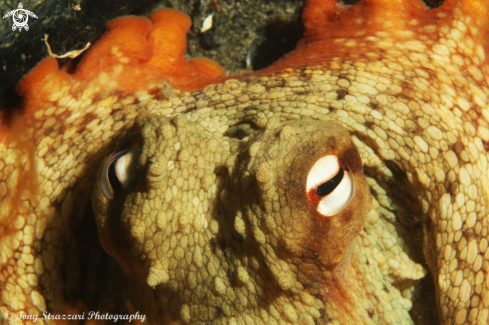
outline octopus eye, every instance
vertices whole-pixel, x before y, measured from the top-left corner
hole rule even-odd
[[[101,181],[101,185],[103,192],[108,199],[113,200],[115,193],[116,193],[126,189],[133,177],[136,169],[140,150],[139,146],[134,144],[129,148],[115,154],[105,162],[102,170]]]
[[[339,158],[333,155],[329,155],[320,158],[312,167],[307,177],[306,189],[309,202],[313,205],[320,214],[327,217],[333,216],[345,209],[352,199],[354,192],[354,184],[353,177],[346,164]]]

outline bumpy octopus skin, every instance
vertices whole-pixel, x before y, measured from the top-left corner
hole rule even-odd
[[[241,141],[207,129],[179,115],[173,120],[159,116],[147,116],[143,113],[136,119],[136,129],[129,133],[129,139],[122,142],[121,151],[129,144],[134,165],[130,186],[115,192],[113,202],[107,199],[101,183],[97,183],[92,200],[103,246],[127,271],[156,288],[163,301],[163,309],[171,311],[188,323],[195,321],[227,324],[250,318],[259,323],[273,324],[282,319],[290,323],[314,324],[314,319],[321,316],[320,310],[326,308],[329,314],[339,306],[325,306],[319,297],[344,288],[339,284],[349,263],[354,239],[363,226],[365,218],[371,207],[371,198],[358,152],[345,129],[331,122],[303,120],[281,124],[278,118],[269,119],[265,130],[248,140]],[[348,200],[338,210],[327,216],[318,212],[317,202],[305,195],[306,181],[317,178],[310,172],[320,158],[340,159],[346,188],[354,183],[355,190],[351,196],[341,192],[331,192],[332,199],[338,201],[345,195]],[[318,163],[320,172],[324,174],[329,167]],[[108,159],[104,165],[117,164],[119,160]],[[320,182],[328,181],[331,177],[325,176]],[[124,175],[124,166],[118,175]],[[362,310],[354,313],[363,316]]]
[[[447,1],[440,7],[429,11],[420,1],[388,1],[374,0],[340,8],[335,1],[309,1],[304,12],[305,37],[296,50],[262,72],[225,80],[219,66],[203,58],[187,62],[183,56],[189,18],[174,11],[159,11],[148,18],[124,17],[108,23],[108,34],[88,52],[72,75],[58,68],[55,59],[45,59],[18,84],[18,92],[24,97],[22,115],[3,116],[0,135],[1,312],[64,313],[73,307],[65,291],[72,276],[69,249],[77,244],[75,235],[92,192],[101,243],[131,277],[154,289],[160,313],[153,320],[225,324],[272,323],[333,324],[410,324],[413,297],[419,278],[433,276],[439,317],[441,324],[486,324],[489,314],[489,265],[487,208],[487,151],[489,140],[487,41],[489,4],[479,0]],[[323,156],[335,156],[355,187],[345,209],[331,216],[319,215],[317,199],[305,187],[312,166]],[[97,171],[104,157],[128,148],[136,151],[128,169],[133,177],[109,199],[101,189],[101,174]],[[423,268],[416,245],[409,241],[413,223],[424,227],[423,249],[427,264]],[[235,135],[254,132],[240,141]]]

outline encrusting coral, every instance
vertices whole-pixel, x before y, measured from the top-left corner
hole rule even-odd
[[[72,75],[58,68],[55,59],[45,59],[20,81],[17,90],[23,97],[22,115],[3,116],[0,131],[1,312],[62,313],[73,307],[65,292],[71,278],[69,248],[76,246],[76,232],[95,183],[92,199],[102,245],[131,276],[155,290],[159,311],[153,320],[161,322],[179,319],[186,323],[242,324],[247,323],[360,324],[412,324],[418,305],[410,312],[419,278],[433,276],[439,320],[443,324],[486,324],[489,314],[489,266],[487,206],[487,151],[489,140],[487,40],[489,4],[481,0],[449,1],[430,11],[419,0],[366,0],[350,7],[338,7],[335,1],[309,0],[304,12],[305,36],[296,50],[266,69],[250,75],[225,79],[221,67],[206,59],[185,60],[183,55],[189,19],[179,12],[162,10],[147,18],[124,17],[108,23],[108,32],[84,57]],[[415,241],[422,241],[422,252]]]

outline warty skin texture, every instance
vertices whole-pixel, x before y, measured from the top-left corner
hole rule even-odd
[[[265,130],[241,141],[212,132],[180,115],[171,120],[160,116],[147,116],[143,113],[138,116],[134,130],[129,131],[118,150],[135,141],[142,146],[132,186],[117,194],[112,201],[107,199],[97,181],[92,200],[103,246],[124,268],[157,290],[163,302],[162,309],[187,322],[210,322],[218,324],[253,319],[255,323],[274,324],[280,320],[295,324],[313,324],[324,312],[324,302],[317,298],[335,290],[346,290],[340,283],[349,264],[355,237],[363,226],[365,218],[371,207],[370,192],[362,170],[361,159],[346,130],[335,123],[310,120],[301,120],[283,124],[276,118],[269,119]],[[324,155],[335,155],[341,158],[354,178],[355,192],[347,208],[332,217],[321,216],[308,201],[304,188],[308,173],[314,163]],[[326,308],[329,314],[339,308],[333,300]],[[361,319],[366,315],[361,306],[355,306]]]
[[[256,322],[274,318],[291,323],[298,314],[306,322],[320,312],[320,322],[346,324],[353,323],[412,324],[409,313],[415,280],[423,277],[427,271],[413,261],[420,261],[419,253],[406,239],[412,224],[424,225],[425,232],[423,247],[435,285],[438,312],[441,324],[485,324],[489,311],[489,284],[487,246],[487,143],[489,139],[487,116],[487,65],[486,61],[487,5],[480,1],[447,1],[440,9],[425,11],[418,2],[396,1],[387,10],[382,1],[367,1],[347,9],[336,9],[332,1],[311,2],[305,13],[306,38],[297,51],[261,74],[229,80],[194,92],[170,91],[167,84],[150,80],[143,91],[126,87],[131,53],[112,46],[106,55],[118,58],[110,66],[111,74],[94,72],[81,91],[75,86],[65,84],[62,74],[46,73],[44,84],[37,87],[50,91],[26,93],[25,119],[12,121],[8,129],[3,127],[0,148],[2,249],[0,253],[2,296],[1,311],[62,311],[69,307],[63,291],[67,285],[61,264],[70,258],[68,250],[80,208],[86,205],[98,166],[114,147],[122,132],[129,128],[140,111],[161,116],[184,115],[187,121],[201,125],[208,134],[224,134],[230,126],[245,122],[264,130],[273,116],[284,121],[308,119],[333,121],[347,128],[360,155],[373,198],[372,209],[367,215],[364,227],[352,242],[351,262],[345,268],[341,283],[323,284],[329,294],[301,298],[300,303],[278,301],[286,307],[275,313],[271,306],[263,313],[249,315],[241,312],[235,319],[238,324],[253,316]],[[349,30],[331,27],[327,36],[321,28],[314,29],[310,25],[321,16],[351,19],[359,32],[354,35]],[[238,270],[233,278],[247,292],[253,262],[243,265],[248,277]],[[178,316],[191,323],[195,318],[191,300]],[[154,286],[167,278],[159,272],[145,281]],[[199,284],[199,276],[175,285]],[[191,273],[198,262],[188,261],[188,268],[180,271]],[[188,259],[183,241],[176,244]],[[285,293],[290,288],[274,286]],[[28,107],[38,99],[36,109]],[[155,290],[167,290],[161,283]],[[18,131],[24,122],[29,128]],[[127,263],[135,269],[140,263]],[[239,221],[235,234],[240,236]],[[132,254],[139,254],[135,245]]]

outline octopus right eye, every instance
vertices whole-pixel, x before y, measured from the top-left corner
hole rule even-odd
[[[101,180],[101,185],[103,192],[108,199],[111,200],[115,197],[115,194],[124,190],[125,190],[130,183],[134,175],[137,165],[140,149],[138,145],[134,144],[131,147],[115,154],[106,161],[102,169]]]
[[[354,193],[354,182],[352,174],[346,164],[338,157],[334,155],[329,155],[319,158],[309,172],[306,185],[307,194],[309,202],[313,205],[320,214],[326,217],[334,216],[344,210],[350,202]]]

